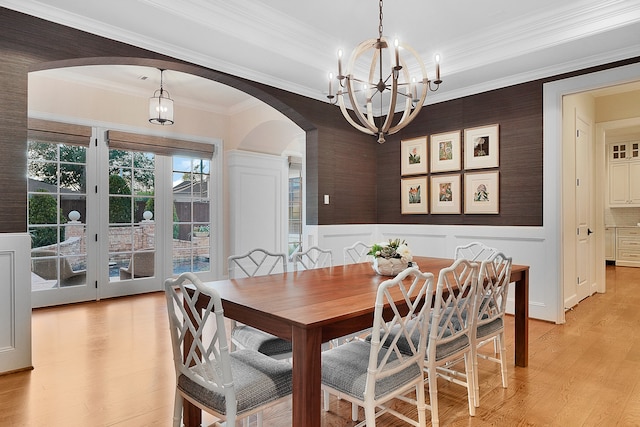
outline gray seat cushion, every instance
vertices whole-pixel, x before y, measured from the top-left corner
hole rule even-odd
[[[267,355],[272,356],[284,354],[292,352],[292,346],[291,342],[280,338],[276,336],[246,325],[237,325],[232,331],[232,339],[238,343],[242,348],[254,350]]]
[[[241,413],[288,395],[292,393],[292,375],[291,366],[288,362],[273,359],[256,351],[248,350],[239,350],[231,353],[231,367],[237,402],[237,412]],[[178,377],[178,388],[202,404],[222,414],[226,414],[225,398],[223,393],[210,390],[195,382],[183,374]],[[210,364],[206,366],[206,370],[218,369]]]
[[[447,357],[452,354],[469,346],[470,342],[468,335],[464,334],[448,342],[439,344],[436,349],[436,360],[440,360]],[[401,336],[397,342],[398,349],[405,354],[412,354],[409,345],[405,336]],[[419,341],[420,330],[416,329],[411,337],[414,347],[417,348]],[[385,345],[390,345],[395,335],[399,329],[398,327],[394,327],[389,336],[385,342]],[[445,338],[451,335],[450,331],[445,331],[444,338]],[[428,360],[428,348],[425,356]],[[372,338],[368,336],[366,340],[368,341]]]
[[[488,323],[478,326],[477,331],[477,339],[482,339],[482,338],[492,334],[503,328],[503,318],[499,317]]]
[[[322,353],[322,383],[327,386],[356,398],[363,399],[367,376],[367,371],[371,346],[369,342],[355,340],[344,344]],[[422,376],[421,368],[416,364],[411,364],[396,374],[380,380],[376,383],[375,392],[376,399],[406,384],[418,376]],[[397,361],[397,357],[393,354],[389,359],[389,365]],[[384,352],[378,354],[380,360]]]

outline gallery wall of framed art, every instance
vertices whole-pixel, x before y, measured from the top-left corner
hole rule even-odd
[[[403,215],[420,214],[446,214],[450,215],[499,214],[500,200],[500,145],[499,140],[500,128],[499,124],[491,124],[459,130],[454,130],[431,135],[401,140],[401,211]]]

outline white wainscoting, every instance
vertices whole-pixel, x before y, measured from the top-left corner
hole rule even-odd
[[[313,239],[320,247],[332,250],[335,265],[340,264],[343,257],[343,248],[359,240],[368,243],[382,242],[397,238],[406,240],[415,255],[449,258],[453,257],[456,246],[476,241],[480,241],[499,250],[512,257],[515,264],[530,265],[529,296],[529,315],[533,318],[555,322],[563,322],[557,316],[557,287],[560,286],[557,261],[550,262],[549,240],[543,227],[502,227],[464,226],[372,224],[368,225],[342,225],[306,226],[305,235],[314,236]],[[513,289],[509,289],[508,312],[513,314]]]
[[[287,158],[277,156],[233,150],[226,153],[229,182],[229,221],[230,255],[238,255],[243,254],[254,248],[262,248],[269,251],[287,253],[287,233],[288,171]]]
[[[31,347],[31,304],[30,255],[30,236],[26,233],[1,233],[0,238],[0,373],[4,373],[24,369],[32,368]]]

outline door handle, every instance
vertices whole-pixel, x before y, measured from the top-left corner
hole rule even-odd
[[[593,234],[593,233],[588,227],[587,231],[587,235]]]

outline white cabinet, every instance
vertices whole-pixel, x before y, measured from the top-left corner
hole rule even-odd
[[[605,261],[615,261],[616,253],[616,227],[605,227]]]
[[[640,227],[616,227],[616,266],[640,267]]]
[[[609,145],[609,207],[640,207],[640,142],[636,141],[634,142],[618,143]]]

